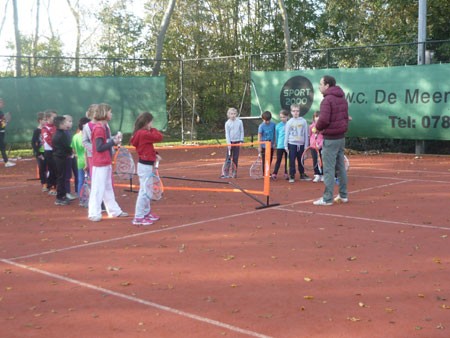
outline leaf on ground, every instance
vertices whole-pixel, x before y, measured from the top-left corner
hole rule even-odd
[[[229,286],[233,288],[239,287],[238,286],[238,285],[234,283]]]
[[[109,266],[108,265],[107,270],[112,271],[119,271],[123,268],[119,267]]]
[[[445,329],[445,328],[442,323],[439,323],[436,327],[436,329],[440,329],[441,330]]]
[[[442,303],[441,308],[446,309],[450,309],[450,305],[443,304]]]
[[[441,259],[437,257],[434,257],[433,260],[433,262],[437,264],[441,264]]]
[[[307,295],[303,297],[304,299],[309,300],[313,300],[314,298],[314,296],[308,295]]]
[[[123,282],[119,284],[122,286],[130,286],[131,284],[131,282]]]
[[[396,310],[392,308],[387,307],[389,308],[385,308],[385,311],[388,313],[392,313]]]
[[[444,235],[440,236],[441,238],[445,239],[449,236],[447,235]]]
[[[225,261],[229,261],[234,259],[236,257],[233,255],[226,255],[224,258]]]
[[[352,322],[356,322],[361,321],[361,319],[357,317],[347,317],[347,321],[348,320]]]
[[[370,307],[362,302],[359,302],[358,305],[360,307],[361,307],[365,308]]]
[[[304,277],[304,281],[309,282],[313,281],[312,280],[312,278],[308,277]]]
[[[355,256],[350,256],[352,257],[348,257],[347,260],[349,261],[353,261],[357,259],[357,257]]]
[[[216,301],[216,299],[210,296],[206,297],[205,296],[204,300],[209,303],[215,303]]]

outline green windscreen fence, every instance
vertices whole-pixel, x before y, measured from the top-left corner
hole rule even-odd
[[[450,72],[450,64],[428,65],[378,68],[340,69],[329,69],[267,72],[259,71],[252,72],[252,116],[258,116],[263,111],[267,110],[271,111],[277,120],[280,109],[289,109],[291,104],[300,104],[301,115],[311,122],[313,112],[319,109],[321,101],[323,97],[319,90],[320,79],[325,75],[330,75],[336,78],[337,84],[344,90],[349,106],[349,113],[352,118],[349,128],[348,136],[355,137],[430,140],[450,140],[450,83],[448,79]]]
[[[134,128],[135,119],[141,112],[148,111],[154,115],[154,127],[164,131],[167,127],[166,90],[166,77],[111,77],[77,78],[0,78],[0,97],[4,99],[5,105],[3,112],[11,112],[12,118],[10,123],[7,127],[7,143],[27,142],[31,140],[32,134],[37,125],[36,113],[50,109],[56,110],[59,115],[71,115],[73,119],[73,132],[76,131],[79,119],[84,116],[87,109],[92,103],[108,103],[112,108],[113,116],[109,124],[113,132],[131,133]]]

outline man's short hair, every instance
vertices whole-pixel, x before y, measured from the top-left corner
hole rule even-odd
[[[323,81],[325,85],[327,84],[331,87],[336,85],[336,81],[334,77],[328,75],[324,75],[326,76],[323,76]]]

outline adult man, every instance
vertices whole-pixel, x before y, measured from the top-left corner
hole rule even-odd
[[[11,167],[16,165],[16,163],[9,161],[7,156],[5,143],[4,138],[5,140],[5,129],[8,122],[7,118],[7,114],[3,114],[2,110],[4,107],[4,102],[2,98],[0,98],[0,151],[2,155],[4,163],[5,163],[5,167]]]
[[[338,86],[336,86],[336,80],[332,76],[326,75],[320,81],[319,91],[323,94],[323,99],[320,106],[320,113],[318,121],[315,128],[322,133],[324,138],[322,152],[323,168],[325,188],[323,197],[313,202],[314,205],[325,206],[332,205],[336,170],[339,180],[339,194],[334,198],[334,202],[341,203],[348,203],[347,186],[347,176],[344,159],[345,139],[345,134],[348,128],[349,117],[348,112],[348,105],[343,90]]]

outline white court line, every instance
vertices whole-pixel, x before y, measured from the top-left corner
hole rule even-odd
[[[6,264],[12,265],[23,269],[37,273],[73,284],[120,298],[147,306],[155,308],[159,310],[168,312],[204,323],[223,328],[235,332],[253,337],[264,338],[272,338],[269,336],[252,331],[244,329],[218,321],[173,308],[149,301],[110,290],[87,283],[83,282],[39,269],[26,265],[18,263],[5,259],[1,259],[0,261]]]
[[[390,220],[386,220],[370,218],[337,214],[317,212],[300,210],[291,209],[278,207],[278,209],[285,211],[315,215],[325,216],[338,217],[342,218],[359,220],[364,221],[383,223],[411,226],[414,227],[432,229],[439,230],[443,230],[450,231],[450,227],[444,227],[434,226],[404,222]]]
[[[348,194],[352,194],[362,192],[393,186],[395,185],[402,184],[410,182],[409,180],[402,180],[402,181],[391,183],[376,186],[365,188],[359,189],[348,193]],[[309,200],[306,200],[295,202],[288,204],[289,205],[275,207],[275,209],[283,209],[283,211],[286,206],[293,206],[299,204],[312,203],[312,202],[317,199],[313,199]]]
[[[29,187],[30,185],[16,185],[12,186],[0,187],[0,190],[13,189],[15,189],[25,187]]]
[[[416,182],[433,183],[437,183],[450,184],[450,181],[444,181],[429,179],[419,179],[413,178],[409,179],[400,177],[384,177],[376,176],[358,175],[351,175],[351,177],[367,178],[376,179],[395,180],[401,180],[409,182]]]
[[[334,214],[309,211],[290,209],[287,207],[299,204],[311,203],[315,200],[306,200],[304,201],[295,202],[285,206],[279,206],[275,208],[279,210],[295,212],[307,214],[311,214],[325,216],[338,217],[350,219],[355,219],[365,221],[369,221],[383,223],[412,226],[414,227],[434,229],[445,230],[450,230],[450,228],[446,227],[432,226],[427,225],[404,222],[389,220],[384,220],[354,216],[350,216],[339,214]],[[410,180],[403,180],[403,181],[381,185],[373,187],[365,188],[356,190],[348,193],[352,194],[371,190],[407,183],[412,181]]]

